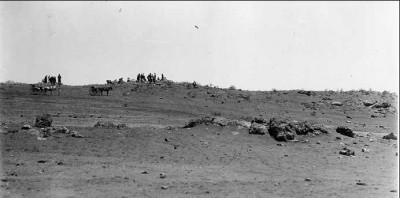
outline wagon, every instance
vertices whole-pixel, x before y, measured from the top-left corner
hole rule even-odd
[[[93,86],[91,86],[89,90],[89,94],[92,96],[98,95],[100,93],[99,89]]]

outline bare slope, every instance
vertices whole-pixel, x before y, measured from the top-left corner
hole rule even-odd
[[[296,91],[256,92],[200,87],[196,89],[187,84],[164,83],[154,86],[127,84],[116,86],[110,96],[89,96],[89,86],[63,86],[61,95],[31,95],[28,85],[0,85],[1,123],[1,192],[4,197],[213,197],[399,197],[396,181],[398,174],[397,140],[382,140],[382,135],[393,132],[397,137],[397,98],[391,95],[372,92],[314,92],[308,95]],[[331,133],[317,136],[308,135],[296,137],[299,141],[279,144],[268,135],[249,135],[247,129],[235,126],[224,127],[207,125],[186,129],[178,128],[193,118],[199,118],[206,116],[219,116],[250,121],[254,117],[272,118],[277,116],[324,125]],[[52,114],[54,125],[65,126],[82,134],[85,138],[74,138],[65,134],[39,141],[36,136],[20,130],[23,124],[33,125],[36,116],[45,113]],[[107,121],[126,124],[129,128],[121,129],[93,128],[98,121]],[[335,132],[336,126],[348,126],[361,135],[355,138],[346,137]],[[362,102],[367,100],[390,103],[393,107],[383,109],[367,107]],[[338,154],[345,146],[357,152],[355,158]],[[342,106],[331,105],[333,101],[342,102]],[[165,173],[167,178],[160,178],[160,173]]]

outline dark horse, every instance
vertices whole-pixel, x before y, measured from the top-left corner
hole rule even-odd
[[[107,94],[107,97],[110,90],[112,91],[113,90],[112,87],[99,87],[98,90],[99,92],[100,90],[101,96],[104,90]]]

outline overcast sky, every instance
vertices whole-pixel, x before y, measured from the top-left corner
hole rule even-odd
[[[202,84],[211,84],[221,87],[228,87],[233,84],[238,88],[253,90],[290,89],[310,89],[315,90],[334,89],[366,89],[399,91],[399,2],[346,2],[339,2],[0,2],[0,81],[12,80],[18,82],[37,83],[46,75],[62,75],[64,83],[72,85],[82,84],[103,83],[108,79],[127,78],[136,78],[137,73],[164,73],[168,79],[176,81],[197,81]]]

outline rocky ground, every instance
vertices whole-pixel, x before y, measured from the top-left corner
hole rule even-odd
[[[201,86],[195,88],[187,83],[163,82],[153,86],[132,83],[114,86],[109,96],[89,96],[89,86],[63,86],[60,94],[33,94],[28,84],[0,84],[0,132],[1,142],[0,197],[398,197],[398,98],[394,94],[359,90],[346,92],[293,90],[289,91],[260,91],[256,92]],[[47,114],[46,118],[38,119]]]

